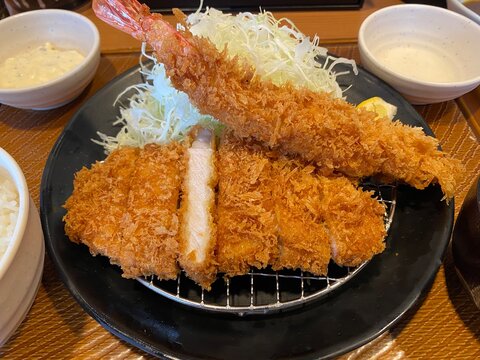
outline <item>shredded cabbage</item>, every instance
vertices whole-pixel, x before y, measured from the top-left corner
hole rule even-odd
[[[230,57],[237,56],[245,61],[255,69],[257,75],[278,85],[290,82],[300,87],[306,87],[314,91],[327,92],[338,98],[342,98],[342,91],[335,79],[340,74],[333,73],[333,67],[339,63],[345,63],[351,65],[355,75],[357,70],[354,60],[332,57],[327,54],[327,49],[319,46],[319,37],[315,36],[312,41],[297,29],[291,21],[285,18],[277,20],[271,12],[263,11],[257,14],[244,12],[234,15],[222,12],[213,8],[207,8],[205,12],[198,12],[190,14],[187,18],[189,29],[194,35],[206,37],[221,51],[226,47]],[[325,59],[323,63],[318,63],[320,59]]]
[[[120,106],[120,115],[113,125],[123,125],[116,136],[110,136],[97,132],[100,140],[91,139],[96,143],[103,146],[107,154],[120,147],[127,146],[142,147],[146,144],[151,143],[163,144],[173,140],[182,141],[193,126],[199,124],[216,131],[222,125],[210,116],[200,114],[196,107],[192,105],[186,93],[174,89],[166,75],[163,64],[157,63],[155,58],[148,55],[145,50],[146,46],[142,44],[142,56],[153,60],[153,67],[145,65],[140,58],[141,73],[145,76],[146,81],[129,87],[119,94],[113,105],[116,105],[124,96],[129,95],[127,107]]]
[[[229,56],[236,56],[254,67],[256,75],[280,85],[288,82],[317,91],[327,92],[338,98],[342,97],[342,91],[335,78],[343,73],[333,73],[333,67],[338,63],[346,63],[351,65],[355,75],[357,71],[354,60],[329,57],[326,49],[318,46],[319,39],[316,35],[312,41],[304,35],[287,19],[276,20],[270,12],[262,12],[255,14],[247,12],[236,15],[226,14],[209,7],[203,12],[198,11],[187,17],[190,30],[194,35],[208,37],[221,52],[227,46]],[[103,146],[107,154],[120,147],[127,146],[141,147],[149,143],[164,143],[174,140],[182,141],[194,125],[200,124],[217,132],[221,129],[222,125],[210,116],[202,115],[190,102],[187,95],[173,88],[162,64],[157,63],[156,59],[146,53],[146,45],[142,44],[141,72],[146,78],[145,82],[129,87],[118,96],[114,104],[127,97],[128,106],[120,105],[120,115],[113,125],[122,125],[116,137],[98,133],[100,140],[91,139],[96,143]],[[153,60],[153,67],[143,64],[143,57]],[[319,55],[325,59],[323,65],[318,62]]]

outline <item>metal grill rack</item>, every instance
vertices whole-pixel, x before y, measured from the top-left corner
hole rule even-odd
[[[155,292],[172,300],[192,307],[216,312],[236,314],[240,316],[252,314],[264,314],[276,312],[301,306],[310,301],[321,298],[346,283],[362,270],[368,262],[364,263],[356,268],[340,267],[330,261],[327,276],[316,276],[305,272],[288,270],[274,271],[268,268],[260,270],[252,269],[249,274],[230,278],[218,277],[209,292],[205,291],[191,280],[182,272],[176,280],[162,281],[152,278],[136,278],[140,283]],[[363,189],[374,191],[379,201],[385,205],[385,225],[387,233],[393,220],[396,203],[396,186],[379,184],[372,182],[367,182],[362,184]]]

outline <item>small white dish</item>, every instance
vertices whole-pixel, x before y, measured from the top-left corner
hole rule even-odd
[[[465,16],[478,24],[480,24],[480,14],[477,13],[470,9],[466,6],[463,4],[467,1],[463,0],[447,0],[447,8],[455,12]],[[477,5],[480,7],[480,4]]]
[[[4,254],[0,258],[0,347],[6,342],[25,318],[36,296],[42,275],[45,254],[43,233],[38,212],[30,197],[25,178],[20,168],[13,158],[4,150],[0,147],[0,171],[2,176],[8,176],[14,183],[18,192],[19,202],[19,212],[12,238]]]
[[[358,41],[362,66],[388,83],[397,90],[409,101],[414,104],[436,103],[456,98],[476,88],[480,83],[480,26],[467,18],[448,10],[434,6],[414,4],[403,4],[384,8],[373,13],[365,19],[360,28]]]
[[[63,105],[75,99],[86,87],[94,77],[100,60],[100,39],[98,29],[88,18],[72,11],[55,9],[42,9],[18,14],[4,19],[0,21],[0,62],[21,52],[28,48],[36,47],[49,42],[60,48],[77,50],[85,56],[82,62],[73,69],[64,74],[60,77],[43,84],[29,87],[12,89],[0,88],[0,103],[19,108],[41,110],[52,109]]]

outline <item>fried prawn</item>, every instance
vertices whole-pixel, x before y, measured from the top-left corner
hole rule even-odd
[[[230,60],[225,49],[221,52],[207,39],[194,36],[187,30],[178,32],[158,14],[151,14],[147,6],[142,5],[135,0],[93,0],[93,9],[99,18],[140,40],[148,42],[155,50],[158,61],[163,63],[174,86],[187,94],[200,111],[213,116],[234,130],[237,136],[255,138],[285,153],[299,155],[306,160],[315,162],[324,169],[325,174],[340,172],[358,178],[380,174],[387,179],[395,179],[405,182],[420,190],[432,183],[439,183],[446,197],[452,198],[462,168],[461,164],[440,150],[436,139],[425,134],[421,128],[414,128],[386,118],[379,118],[372,112],[357,109],[342,99],[335,99],[326,93],[318,93],[305,89],[298,89],[289,84],[278,86],[253,76],[255,70],[234,58]]]

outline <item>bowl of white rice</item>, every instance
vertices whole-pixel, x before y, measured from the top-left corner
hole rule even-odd
[[[30,197],[25,177],[16,161],[4,150],[0,147],[0,347],[5,343],[24,319],[32,305],[38,289],[42,275],[44,258],[44,245],[42,229],[37,209]]]

